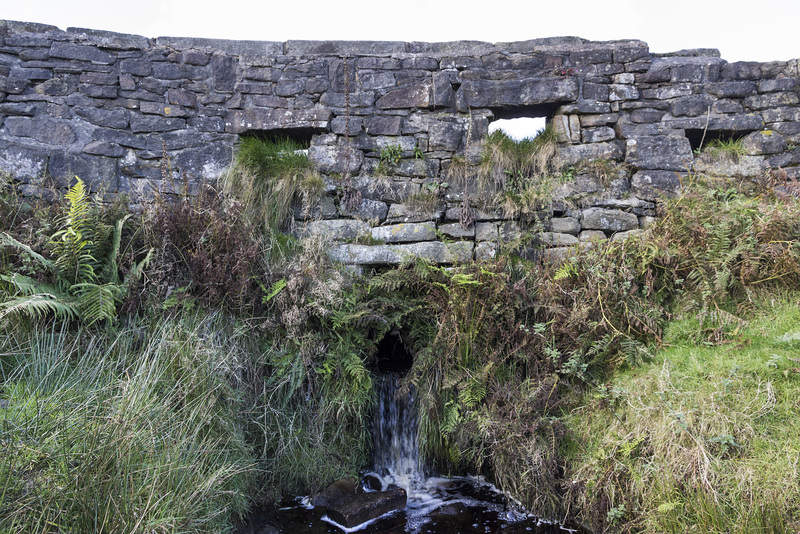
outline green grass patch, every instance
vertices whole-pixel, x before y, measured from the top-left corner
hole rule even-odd
[[[800,396],[800,363],[797,356],[800,293],[769,293],[757,297],[751,322],[722,345],[704,345],[688,341],[687,331],[702,329],[701,322],[692,316],[674,321],[666,329],[664,349],[648,364],[619,373],[588,395],[564,421],[573,437],[563,452],[570,468],[567,498],[584,522],[599,531],[609,528],[625,532],[796,532],[800,524],[798,473],[800,446],[798,400]]]

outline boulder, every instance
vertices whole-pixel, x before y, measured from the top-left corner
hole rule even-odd
[[[600,208],[590,208],[582,211],[581,222],[582,227],[587,230],[600,230],[618,232],[630,230],[638,228],[639,224],[638,217],[632,213],[615,210]]]
[[[357,479],[353,478],[346,478],[335,481],[311,499],[311,504],[316,507],[327,508],[343,500],[364,492],[363,491]]]
[[[330,519],[347,528],[351,528],[393,511],[402,509],[406,506],[407,496],[406,491],[400,487],[386,491],[364,493],[357,495],[350,495],[328,507],[327,514]]]

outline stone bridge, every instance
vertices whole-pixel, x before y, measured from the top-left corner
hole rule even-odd
[[[565,246],[590,238],[618,237],[651,223],[658,199],[679,194],[683,176],[694,169],[757,180],[780,166],[791,180],[800,175],[800,67],[797,60],[761,63],[724,61],[714,49],[684,50],[667,54],[652,54],[644,41],[593,42],[571,36],[505,43],[463,42],[390,42],[304,41],[266,42],[164,37],[157,38],[0,20],[0,168],[14,178],[25,194],[44,194],[43,182],[54,179],[62,187],[77,174],[95,191],[110,195],[126,193],[134,203],[147,203],[154,191],[169,192],[217,180],[230,164],[240,136],[252,133],[286,135],[308,143],[310,158],[328,185],[325,198],[310,210],[297,210],[297,233],[321,233],[331,240],[332,257],[350,265],[393,264],[418,254],[441,263],[492,258],[504,241],[524,236],[547,246]],[[418,210],[407,200],[453,179],[449,170],[455,158],[477,163],[491,121],[516,117],[544,117],[556,131],[560,164],[572,167],[571,179],[557,187],[551,208],[531,224],[504,216],[503,210],[476,209],[473,224],[460,224],[461,206],[470,201],[470,184],[440,190],[442,200],[435,209]],[[695,154],[697,148],[713,139],[742,139],[746,155],[721,163]],[[360,204],[348,210],[340,200],[344,175],[360,193]],[[378,170],[385,147],[400,147],[400,160]],[[171,175],[161,165],[166,153]],[[363,238],[378,245],[355,244]]]

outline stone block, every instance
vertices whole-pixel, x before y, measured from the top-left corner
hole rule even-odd
[[[654,169],[680,171],[685,171],[690,168],[693,161],[693,155],[689,140],[685,138],[666,136],[668,137],[644,137],[636,139],[629,139],[626,144],[626,162],[638,169]]]
[[[55,42],[51,45],[50,52],[50,56],[54,58],[60,58],[91,62],[98,64],[110,65],[114,63],[116,59],[114,55],[110,53],[93,46],[80,45],[64,42]]]
[[[377,100],[375,105],[380,109],[396,109],[419,108],[427,108],[430,104],[431,88],[429,84],[422,83],[418,83],[389,91]]]
[[[472,225],[466,229],[459,223],[448,223],[439,225],[438,230],[445,235],[451,238],[458,239],[474,239],[476,234],[476,225]]]
[[[377,115],[371,117],[366,120],[366,132],[371,135],[381,135],[396,136],[401,134],[401,129],[403,120],[403,116],[395,116]]]
[[[304,223],[298,224],[295,229],[295,234],[299,237],[308,237],[312,236],[321,237],[333,241],[350,241],[369,236],[371,231],[370,226],[367,222],[358,220],[346,219],[332,219],[328,220],[309,221]]]
[[[766,130],[751,133],[742,140],[743,148],[748,155],[752,156],[782,153],[786,148],[786,142],[782,135],[771,130]]]
[[[279,129],[308,128],[324,130],[328,128],[332,114],[329,109],[321,109],[315,108],[303,110],[277,109],[266,109],[251,108],[243,110],[235,110],[228,112],[226,119],[226,133],[243,133],[249,130],[268,130]]]
[[[579,221],[573,217],[559,217],[555,218],[552,218],[544,224],[548,231],[558,233],[571,234],[569,235],[577,236],[581,228]]]
[[[149,116],[133,115],[130,120],[130,128],[133,133],[158,132],[163,132],[183,129],[186,125],[186,121],[181,118],[167,118],[159,116]]]
[[[744,99],[744,106],[749,109],[758,110],[770,108],[777,108],[783,106],[795,106],[800,103],[800,99],[796,93],[792,92],[777,92],[775,93],[768,93],[750,96]]]
[[[405,223],[411,223],[429,221],[435,221],[441,219],[444,211],[443,205],[427,209],[422,209],[414,208],[404,204],[390,204],[388,214],[385,222],[388,224]]]
[[[433,223],[403,223],[385,226],[381,226],[372,228],[372,238],[387,243],[401,243],[427,241],[436,239],[436,230]]]
[[[121,147],[117,145],[103,141],[93,141],[85,146],[82,150],[84,153],[116,158],[123,156],[125,154],[125,150]]]
[[[615,101],[636,100],[640,97],[638,89],[634,85],[620,84],[611,84],[609,87],[609,101],[613,102]]]
[[[388,204],[379,201],[367,199],[363,199],[357,207],[353,210],[349,210],[343,205],[339,204],[339,211],[341,215],[379,223],[384,221],[388,214]]]
[[[488,241],[484,241],[476,243],[474,253],[474,259],[477,261],[492,261],[496,258],[497,254],[497,243]]]
[[[602,208],[588,208],[581,212],[581,227],[588,230],[600,230],[614,232],[624,231],[638,228],[638,217],[632,213]]]
[[[687,176],[686,173],[681,173],[672,171],[654,170],[647,171],[638,171],[631,177],[631,193],[637,197],[647,200],[653,201],[662,197],[667,198],[673,198],[678,196],[681,191],[681,180]]]
[[[514,80],[475,80],[465,81],[459,90],[464,96],[466,105],[472,107],[494,107],[565,103],[576,101],[579,94],[579,89],[577,79],[570,77],[564,78],[553,78],[537,79],[533,78]]]
[[[595,240],[604,240],[607,238],[604,232],[599,230],[585,230],[580,232],[577,239],[581,242],[589,242]]]
[[[778,79],[765,80],[758,82],[757,88],[759,93],[776,92],[791,91],[796,92],[800,86],[800,81],[796,78],[780,78]]]
[[[543,232],[536,235],[535,239],[537,243],[544,245],[560,247],[561,246],[569,246],[578,243],[578,238],[571,234],[552,232]]]
[[[581,129],[581,138],[584,143],[599,143],[614,140],[616,136],[613,128],[603,126],[605,127],[587,128]]]
[[[562,164],[567,165],[574,165],[584,161],[589,161],[595,159],[602,159],[616,161],[621,161],[625,155],[620,142],[612,141],[611,142],[595,143],[562,147],[558,149],[559,158]]]
[[[11,136],[32,138],[42,143],[65,147],[74,142],[77,138],[75,132],[68,123],[44,118],[34,118],[14,116],[5,119],[4,126]]]

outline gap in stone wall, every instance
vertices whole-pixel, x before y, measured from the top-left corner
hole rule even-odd
[[[313,128],[288,128],[286,129],[252,130],[246,131],[240,135],[241,138],[248,137],[254,137],[266,141],[274,141],[282,139],[289,139],[301,145],[305,150],[309,147],[313,136],[321,133],[325,133],[325,130]]]
[[[539,105],[535,106],[527,106],[492,109],[494,116],[494,120],[489,123],[489,134],[499,129],[504,131],[508,136],[517,141],[527,138],[533,138],[542,130],[547,126],[552,119],[555,109],[552,105]]]
[[[708,146],[709,142],[716,140],[721,141],[738,141],[756,130],[714,130],[692,129],[685,129],[685,135],[689,142],[693,151],[699,150],[704,146]]]

